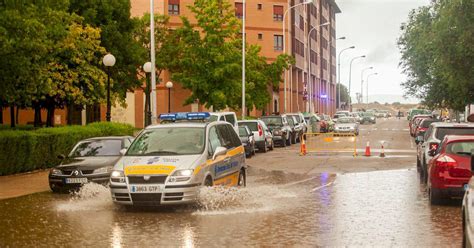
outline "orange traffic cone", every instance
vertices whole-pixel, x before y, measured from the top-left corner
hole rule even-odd
[[[371,155],[370,144],[368,140],[365,151],[365,156],[370,157]]]
[[[300,156],[303,156],[307,154],[306,151],[306,146],[304,136],[301,137],[300,148]]]
[[[384,145],[382,142],[380,157],[385,157],[384,149]]]

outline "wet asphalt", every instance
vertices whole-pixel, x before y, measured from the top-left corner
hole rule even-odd
[[[183,207],[127,210],[116,206],[112,203],[108,189],[102,186],[89,184],[76,194],[63,195],[46,192],[0,201],[0,247],[81,247],[85,246],[104,247],[156,247],[173,246],[177,247],[258,246],[286,247],[297,246],[343,246],[384,247],[388,246],[403,247],[433,247],[460,246],[462,237],[460,201],[454,201],[442,206],[430,206],[424,184],[420,184],[414,163],[414,153],[413,160],[403,169],[390,169],[368,172],[346,173],[292,173],[273,170],[264,170],[251,165],[247,188],[210,188],[202,190],[199,204]],[[401,163],[408,163],[406,159]]]

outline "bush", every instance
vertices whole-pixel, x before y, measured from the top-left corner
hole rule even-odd
[[[68,154],[75,144],[79,141],[91,137],[110,136],[133,135],[136,129],[128,124],[112,123],[105,123],[103,122],[90,124],[86,126],[70,126],[51,128],[42,128],[30,131],[20,130],[8,130],[4,129],[0,130],[0,176],[5,175],[53,167],[60,163],[60,160],[56,157],[60,154]]]

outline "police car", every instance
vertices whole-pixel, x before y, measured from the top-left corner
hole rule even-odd
[[[161,125],[152,125],[143,130],[131,145],[125,154],[115,165],[110,177],[110,187],[113,201],[118,204],[140,206],[151,206],[192,203],[197,200],[199,189],[204,186],[213,186],[217,185],[230,186],[246,186],[246,176],[245,152],[240,139],[229,123],[220,121],[214,122],[205,122],[211,114],[204,112],[197,113],[186,113],[164,114],[160,116]]]

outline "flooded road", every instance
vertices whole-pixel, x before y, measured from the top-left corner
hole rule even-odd
[[[202,201],[198,206],[176,208],[127,210],[113,206],[108,189],[97,185],[88,185],[76,196],[42,193],[0,201],[0,247],[11,246],[95,246],[99,247],[146,246],[178,246],[182,247],[207,246],[377,246],[459,246],[461,242],[461,227],[460,204],[455,202],[450,206],[430,207],[425,190],[419,185],[416,170],[398,170],[337,175],[323,174],[312,176],[252,169],[248,181],[248,187],[243,189],[207,189],[202,192]]]

